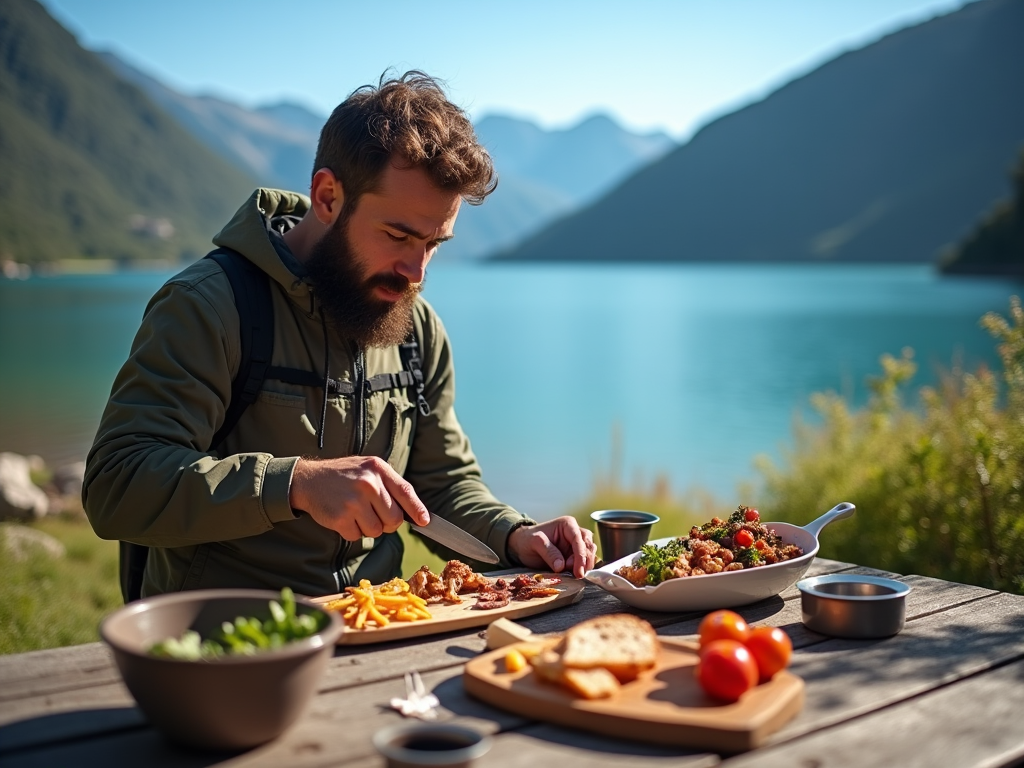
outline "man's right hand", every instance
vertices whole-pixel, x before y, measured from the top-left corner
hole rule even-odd
[[[376,457],[352,456],[322,460],[301,458],[295,465],[289,495],[291,508],[306,512],[320,525],[336,532],[348,541],[356,541],[364,537],[376,538],[383,534],[396,531],[404,520],[403,509],[419,526],[429,523],[430,515],[410,484],[385,461]]]

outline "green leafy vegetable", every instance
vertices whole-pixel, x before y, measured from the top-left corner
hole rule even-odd
[[[652,544],[641,545],[641,553],[635,565],[645,567],[647,571],[647,584],[656,585],[672,576],[670,567],[684,550],[685,544],[685,539],[678,538],[666,543],[662,548]]]
[[[237,617],[234,622],[226,621],[222,623],[220,632],[204,640],[193,630],[186,630],[180,638],[170,638],[153,644],[149,649],[149,653],[155,656],[185,660],[208,660],[230,655],[253,655],[261,651],[279,648],[290,642],[308,637],[321,630],[328,620],[323,613],[297,614],[294,594],[290,588],[286,587],[281,590],[281,602],[269,601],[270,618],[262,620],[255,617]]]

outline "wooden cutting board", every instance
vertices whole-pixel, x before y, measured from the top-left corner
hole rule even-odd
[[[624,686],[614,698],[591,700],[580,699],[561,686],[539,680],[530,667],[515,673],[505,672],[504,658],[509,649],[534,644],[538,641],[517,642],[471,660],[464,669],[463,682],[468,693],[492,705],[529,718],[635,740],[724,752],[737,752],[755,748],[799,712],[803,705],[804,685],[800,678],[785,671],[743,695],[737,703],[718,702],[704,693],[696,679],[696,645],[662,637],[659,662],[654,669]],[[559,638],[543,638],[543,642],[554,647]]]
[[[459,604],[429,603],[427,607],[433,618],[412,622],[402,622],[394,621],[382,628],[370,627],[356,630],[347,626],[337,640],[338,645],[372,644],[393,641],[487,625],[499,618],[520,618],[548,611],[577,602],[582,597],[586,581],[558,574],[541,573],[544,578],[559,577],[561,582],[552,586],[560,592],[556,595],[523,601],[512,600],[508,605],[493,610],[476,610],[472,607],[477,603],[475,592],[461,594],[463,602]],[[322,604],[347,596],[343,593],[314,598],[313,602]],[[501,575],[509,581],[517,574],[511,573]],[[533,575],[535,571],[523,571]]]

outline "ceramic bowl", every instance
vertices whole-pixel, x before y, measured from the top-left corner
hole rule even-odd
[[[172,740],[200,748],[234,751],[260,745],[278,736],[302,713],[314,693],[344,625],[339,615],[302,598],[296,598],[297,613],[322,613],[329,617],[324,629],[315,635],[249,656],[227,656],[212,660],[190,661],[152,656],[147,651],[152,644],[192,629],[207,638],[226,621],[233,621],[237,616],[269,618],[269,602],[280,599],[280,593],[258,590],[224,589],[173,593],[134,601],[105,618],[100,627],[101,638],[109,645],[126,686],[150,722]]]

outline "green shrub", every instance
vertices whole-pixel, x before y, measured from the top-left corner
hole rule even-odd
[[[915,408],[903,404],[903,391],[916,370],[909,349],[900,358],[882,356],[882,375],[869,381],[873,394],[865,408],[853,411],[842,397],[832,394],[815,394],[812,403],[821,418],[821,424],[797,426],[794,447],[779,466],[760,458],[768,508],[786,511],[779,517],[803,524],[841,500],[857,504],[857,515],[832,526],[822,535],[821,555],[902,573],[915,573],[1024,594],[1024,509],[1021,484],[1024,477],[1024,316],[1019,299],[1012,298],[1009,321],[991,312],[980,322],[997,339],[1002,375],[984,368],[974,373],[953,370],[937,388],[922,387]]]

